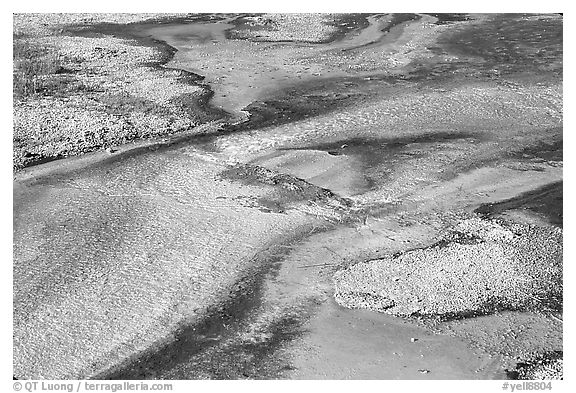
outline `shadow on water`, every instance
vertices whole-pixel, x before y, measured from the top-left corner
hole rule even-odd
[[[546,161],[554,161],[559,162],[563,161],[563,139],[551,141],[548,143],[541,143],[537,145],[528,147],[524,149],[509,155],[514,158],[543,160]],[[562,128],[556,129],[549,129],[545,131],[550,134],[554,133],[557,135],[552,135],[553,138],[562,138]]]
[[[563,181],[552,183],[510,199],[495,203],[485,204],[476,209],[476,212],[485,216],[494,216],[509,210],[523,209],[528,210],[546,217],[551,224],[561,227],[563,227]],[[553,162],[563,162],[563,149],[562,128],[544,130],[551,135],[551,141],[530,146],[516,152],[509,153],[507,157],[522,160]]]
[[[180,328],[174,335],[172,342],[145,352],[110,370],[94,377],[94,379],[155,379],[202,354],[223,343],[225,336],[229,334],[227,326],[231,329],[238,329],[243,320],[260,306],[260,301],[264,272],[253,275],[247,274],[244,279],[238,282],[231,291],[232,295],[223,303],[212,306],[208,309],[206,317],[198,323]]]
[[[311,80],[295,83],[289,87],[276,91],[273,98],[262,101],[255,101],[243,109],[251,114],[248,121],[227,128],[229,132],[246,131],[272,126],[278,126],[305,119],[330,113],[343,108],[358,104],[364,101],[390,94],[399,94],[400,87],[396,85],[397,79],[389,76],[375,75],[368,79],[357,76],[323,78],[319,80]]]
[[[292,309],[282,310],[282,315],[278,318],[274,318],[265,325],[263,332],[247,332],[248,338],[242,339],[242,335],[246,335],[247,324],[255,319],[262,311],[264,302],[263,295],[266,279],[275,276],[291,246],[297,243],[310,234],[325,230],[327,228],[310,227],[286,241],[262,252],[255,258],[254,268],[247,272],[230,290],[221,303],[209,307],[204,318],[200,322],[179,328],[169,343],[157,345],[104,372],[92,377],[92,379],[128,380],[165,378],[170,379],[217,379],[278,378],[284,372],[292,368],[286,361],[275,356],[278,350],[286,343],[300,336],[304,332],[302,326],[310,311],[312,304],[302,304]]]
[[[408,136],[385,138],[363,138],[355,137],[334,142],[290,148],[280,149],[278,150],[314,150],[323,151],[335,156],[352,156],[362,163],[364,175],[369,190],[378,188],[380,183],[387,178],[386,173],[393,170],[394,166],[401,161],[423,157],[433,153],[436,149],[443,149],[442,143],[479,141],[480,135],[462,132],[457,133],[445,132],[437,132]]]
[[[524,193],[516,197],[496,203],[484,204],[474,211],[484,216],[492,216],[497,215],[508,210],[525,209],[545,216],[551,224],[561,227],[563,226],[563,182],[559,181],[542,187],[535,190]]]
[[[355,137],[334,142],[311,145],[301,148],[287,148],[279,150],[316,150],[325,151],[332,155],[351,155],[358,156],[369,165],[374,166],[382,163],[387,160],[389,155],[400,151],[413,145],[424,144],[430,144],[454,141],[468,139],[477,139],[479,135],[472,133],[465,133],[437,132],[435,133],[426,133],[399,137],[383,138],[365,138]]]

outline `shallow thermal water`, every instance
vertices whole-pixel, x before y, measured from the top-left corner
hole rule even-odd
[[[323,44],[316,44],[293,42],[256,42],[245,40],[228,40],[225,32],[235,26],[230,23],[234,17],[211,23],[170,24],[158,26],[145,26],[139,28],[139,34],[145,34],[166,42],[178,50],[173,59],[168,66],[187,70],[203,76],[214,92],[211,102],[215,106],[242,118],[245,114],[239,112],[252,102],[266,99],[279,90],[297,84],[302,84],[309,80],[318,80],[347,75],[346,69],[328,68],[315,62],[313,58],[327,52],[338,52],[358,48],[370,44],[374,47],[384,36],[383,27],[387,22],[385,17],[381,15],[368,17],[369,26],[359,32],[355,32],[331,43]]]
[[[282,370],[293,378],[430,378],[420,370],[439,364],[432,378],[501,378],[498,359],[468,348],[465,342],[453,337],[439,337],[394,318],[340,309],[329,298],[329,279],[306,274],[295,265],[312,265],[329,258],[329,241],[307,244],[304,253],[276,258],[277,275],[267,275],[249,314],[240,312],[236,327],[228,332],[228,319],[216,318],[215,336],[201,337],[202,346],[184,354],[174,342],[178,330],[190,333],[206,314],[230,295],[230,287],[271,264],[267,251],[294,238],[305,239],[311,228],[325,222],[294,207],[285,214],[266,213],[259,209],[258,198],[269,195],[273,186],[248,185],[219,178],[229,161],[262,163],[350,197],[384,184],[418,185],[405,181],[406,163],[414,164],[422,177],[439,172],[452,158],[483,153],[475,133],[453,133],[446,118],[467,121],[472,106],[458,97],[433,101],[431,107],[397,98],[397,113],[375,100],[364,106],[349,104],[361,94],[383,96],[401,87],[389,87],[387,82],[365,80],[366,71],[357,71],[350,100],[331,94],[346,85],[340,79],[351,75],[339,66],[324,67],[310,60],[323,53],[365,47],[374,51],[378,44],[389,45],[407,29],[436,20],[429,16],[397,26],[384,36],[382,20],[372,16],[367,30],[328,44],[261,43],[225,39],[230,20],[145,27],[141,32],[165,41],[179,49],[169,67],[180,67],[202,75],[214,91],[213,104],[245,120],[242,110],[255,101],[264,101],[289,88],[314,85],[318,108],[341,104],[339,113],[325,112],[304,122],[285,121],[280,125],[262,129],[255,125],[211,139],[209,147],[195,147],[193,140],[168,147],[137,154],[121,154],[70,171],[63,165],[35,177],[33,168],[26,179],[14,181],[14,375],[19,378],[83,378],[91,376],[192,378],[213,377],[280,377],[258,368],[247,373],[211,374],[205,363],[213,356],[232,371],[237,365],[226,363],[234,352],[257,356],[277,351],[281,345],[231,343],[244,331],[264,333],[251,326],[269,314],[270,308],[258,308],[280,298],[285,306],[304,301],[310,320],[295,335],[279,326],[281,342],[289,347],[298,339],[303,339],[290,355],[294,366]],[[425,125],[434,136],[429,140],[402,139],[404,145],[394,147],[392,139],[383,138],[363,155],[362,139],[340,141],[348,134],[367,135],[379,127],[385,136],[412,135]],[[347,228],[332,238],[354,250],[357,244],[375,245],[353,228]],[[155,363],[138,363],[144,350],[177,360],[155,370]],[[326,366],[326,359],[345,352],[364,362],[362,371],[348,368],[349,359],[339,359]],[[437,103],[448,103],[458,116],[440,117]],[[409,112],[422,116],[397,128],[394,122]],[[422,164],[429,155],[426,149],[439,153],[430,167]],[[528,121],[542,114],[533,110],[527,115],[519,108],[518,114]],[[307,282],[319,292],[298,292]],[[434,114],[440,126],[433,128],[426,114]],[[421,346],[410,346],[413,334],[422,338]],[[319,162],[317,166],[301,166],[302,159]],[[490,105],[500,108],[503,104],[489,96]],[[277,148],[297,144],[296,152]],[[404,355],[409,368],[394,359]],[[349,349],[349,340],[358,340],[359,346]],[[386,189],[374,199],[385,201]],[[316,358],[308,356],[308,348],[315,348]],[[443,138],[439,131],[456,136]],[[112,373],[110,366],[123,365]]]
[[[66,174],[57,174],[14,185],[14,352],[16,376],[34,378],[69,378],[85,376],[170,334],[177,324],[196,318],[206,306],[226,295],[226,287],[238,280],[257,252],[275,239],[305,223],[308,219],[300,214],[272,215],[261,213],[245,203],[258,195],[259,189],[214,181],[214,177],[225,167],[194,153],[192,149],[183,148],[161,153],[152,152]]]

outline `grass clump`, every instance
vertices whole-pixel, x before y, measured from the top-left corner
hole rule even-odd
[[[22,39],[15,39],[13,43],[13,92],[15,97],[19,98],[23,98],[40,93],[46,90],[48,83],[48,76],[53,75],[61,68],[59,56],[54,49],[33,45]]]
[[[82,82],[72,75],[73,71],[68,69],[63,66],[63,58],[54,47],[46,47],[31,43],[18,35],[15,35],[13,39],[13,94],[15,99],[24,99],[35,95],[64,96],[87,89]]]
[[[152,101],[140,97],[134,96],[126,92],[120,92],[118,93],[105,94],[99,97],[99,102],[103,104],[107,113],[114,115],[124,115],[135,112],[139,112],[150,115],[163,116],[169,115],[169,111],[161,106]]]

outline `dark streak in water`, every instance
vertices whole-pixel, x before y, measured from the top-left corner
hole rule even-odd
[[[436,144],[453,141],[479,140],[480,135],[469,133],[438,132],[407,136],[387,138],[362,138],[356,137],[333,142],[302,147],[288,148],[278,150],[315,150],[324,151],[331,155],[344,155],[358,157],[365,167],[365,179],[371,189],[379,188],[378,184],[386,176],[383,167],[390,171],[398,160],[408,158],[415,158],[430,154],[433,150],[423,150],[421,145],[433,145],[435,149],[439,148]]]
[[[563,225],[563,182],[561,181],[546,185],[535,190],[524,193],[516,197],[495,203],[484,204],[477,208],[475,212],[487,217],[494,216],[506,211],[522,209],[529,210],[544,216],[553,224],[562,227]]]
[[[263,101],[256,101],[244,108],[250,115],[250,119],[243,123],[228,127],[231,132],[252,130],[270,126],[277,126],[329,113],[348,106],[357,104],[363,100],[369,99],[375,93],[381,94],[384,89],[391,86],[395,80],[390,77],[380,77],[374,76],[370,81],[360,77],[335,77],[297,83],[288,88],[282,89],[275,92],[274,98]],[[376,89],[381,85],[381,89],[378,93]]]
[[[262,299],[265,280],[275,275],[291,246],[310,234],[328,229],[314,227],[306,230],[284,243],[275,245],[259,254],[251,266],[255,266],[222,297],[226,300],[209,308],[205,317],[198,323],[180,328],[169,343],[159,345],[141,353],[119,365],[92,377],[94,379],[122,380],[167,378],[174,379],[195,379],[200,378],[233,379],[253,378],[275,377],[291,368],[286,362],[272,358],[276,351],[287,342],[299,337],[302,333],[301,326],[308,313],[304,309],[297,312],[301,317],[297,318],[291,314],[272,322],[266,328],[271,338],[260,344],[230,344],[230,339],[234,337],[263,305]],[[220,359],[214,363],[213,359],[216,355]],[[241,361],[241,355],[249,358]],[[270,367],[270,363],[274,363],[277,367]]]
[[[548,129],[543,131],[551,135],[552,140],[548,143],[540,143],[534,146],[530,146],[520,151],[509,154],[509,157],[523,159],[533,159],[546,161],[563,162],[563,149],[562,128],[557,128],[553,129]],[[561,140],[554,140],[558,138]]]

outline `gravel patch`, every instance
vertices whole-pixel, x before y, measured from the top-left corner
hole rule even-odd
[[[338,303],[349,308],[364,308],[400,316],[420,315],[452,317],[487,313],[504,309],[543,308],[558,309],[562,307],[562,230],[558,228],[506,223],[473,218],[461,222],[440,242],[428,248],[411,250],[401,254],[357,264],[334,274],[335,298]]]
[[[199,105],[188,105],[192,102],[201,102],[209,91],[203,86],[193,83],[184,71],[158,68],[166,59],[166,54],[158,47],[139,45],[139,41],[98,34],[88,37],[59,34],[62,27],[106,23],[124,24],[174,16],[166,14],[15,14],[14,19],[14,44],[46,48],[55,54],[64,73],[42,76],[52,80],[53,90],[22,97],[15,97],[13,108],[14,134],[13,166],[17,170],[36,162],[83,153],[129,142],[135,139],[167,135],[186,131],[208,120],[210,116],[203,112]]]
[[[265,14],[260,16],[248,17],[243,18],[245,29],[236,29],[232,31],[232,37],[238,39],[249,39],[255,41],[280,42],[292,41],[293,42],[308,42],[315,43],[324,42],[339,30],[333,24],[337,19],[337,15],[333,14],[309,14],[300,13],[296,14]]]
[[[61,26],[70,25],[89,25],[99,23],[105,23],[122,24],[135,23],[164,18],[185,16],[187,14],[145,13],[17,13],[13,15],[13,29],[15,34],[21,34],[43,36],[49,34],[56,33]]]
[[[558,359],[542,364],[534,365],[521,374],[521,379],[536,380],[563,380],[563,359]]]
[[[516,370],[508,371],[508,375],[513,379],[524,380],[563,380],[563,354],[560,352],[553,352],[544,357],[533,359],[520,363],[516,366]]]

